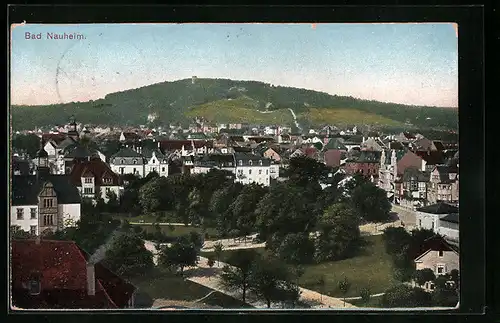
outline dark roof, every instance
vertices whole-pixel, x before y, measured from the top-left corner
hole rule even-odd
[[[13,172],[18,171],[22,174],[20,175],[29,175],[30,169],[30,162],[27,160],[21,159],[15,156],[12,159],[12,170]]]
[[[435,165],[435,170],[437,170],[439,175],[439,183],[451,183],[452,181],[450,178],[449,174],[452,173],[456,173],[458,172],[458,168],[457,170],[456,165],[455,166],[443,165],[437,165],[436,167]]]
[[[427,165],[434,165],[443,164],[444,162],[444,155],[442,151],[416,151],[415,154],[422,158],[422,159],[426,161]]]
[[[453,251],[458,252],[458,250],[453,246],[446,242],[444,238],[438,235],[429,238],[424,241],[421,246],[416,246],[411,252],[413,260],[418,258],[430,250],[435,251]]]
[[[234,158],[237,163],[238,166],[270,166],[271,160],[267,158],[261,156],[248,153],[235,152],[234,154]],[[243,165],[240,165],[240,160],[242,164]],[[262,161],[262,165],[261,164]]]
[[[32,240],[12,240],[12,295],[14,305],[21,308],[65,308],[69,309],[84,308],[96,309],[103,308],[125,308],[129,300],[136,289],[133,285],[125,281],[100,264],[95,264],[96,292],[94,296],[87,295],[87,262],[89,255],[80,248],[72,241],[61,241],[41,240],[39,244]],[[35,275],[40,281],[41,291],[40,295],[33,296],[28,293],[26,285]]]
[[[405,147],[402,143],[397,141],[394,141],[389,143],[389,147],[390,149],[401,150],[405,149]]]
[[[209,140],[161,140],[160,143],[160,148],[164,151],[170,151],[183,149],[182,148],[183,145],[186,150],[192,149],[191,148],[193,144],[195,148],[200,148],[205,146],[209,148],[213,147],[213,142]]]
[[[270,142],[274,142],[274,138],[268,137],[249,137],[248,140],[251,141],[255,141],[257,143]]]
[[[77,145],[65,155],[65,158],[72,158],[81,159],[91,157],[97,157],[98,155],[97,151],[93,149],[90,149],[81,145]]]
[[[42,134],[42,139],[44,143],[48,142],[50,140],[54,141],[56,144],[57,145],[66,139],[67,135],[62,133],[58,133],[54,134],[52,133],[48,133],[46,134]]]
[[[333,150],[331,149],[338,150],[347,150],[346,146],[343,143],[343,139],[339,138],[330,138],[328,142],[324,147],[325,150]]]
[[[235,167],[235,163],[234,156],[233,154],[207,154],[202,157],[194,159],[194,165],[200,167]]]
[[[58,144],[57,148],[59,149],[63,149],[67,148],[67,147],[75,144],[76,143],[74,139],[71,137],[66,137],[63,141]]]
[[[444,145],[443,144],[441,141],[433,141],[434,145],[438,151],[441,151],[445,149]]]
[[[417,211],[426,213],[435,214],[445,214],[458,213],[458,207],[442,202],[440,202],[435,204],[423,207],[417,209]]]
[[[65,204],[73,204],[80,203],[81,200],[79,192],[77,188],[71,181],[71,177],[68,175],[51,175],[53,174],[45,176],[43,180],[38,180],[37,175],[14,175],[12,178],[12,205],[38,205],[38,196],[45,182],[49,182],[52,183],[54,190],[57,196],[58,203]]]
[[[451,213],[441,218],[440,217],[440,221],[445,221],[459,224],[459,214],[457,213]]]
[[[111,156],[112,158],[119,157],[142,157],[142,155],[132,149],[127,147],[122,147],[118,152]]]
[[[250,147],[243,147],[235,146],[233,147],[232,147],[235,152],[252,152],[252,148]]]
[[[430,178],[430,173],[428,172],[423,172],[419,169],[414,167],[407,167],[404,172],[403,174],[402,181],[405,182],[410,182],[413,177],[415,178],[417,182],[428,182]]]
[[[123,134],[125,138],[125,140],[137,140],[141,138],[142,137],[138,134],[134,132],[123,132]],[[120,135],[121,137],[121,134]]]
[[[166,157],[165,156],[160,150],[161,149],[155,149],[143,148],[141,152],[141,154],[145,157],[149,159],[152,158],[153,153],[154,151],[155,155],[158,159],[162,159]]]
[[[73,164],[70,175],[72,183],[77,186],[81,186],[81,177],[94,177],[95,181],[95,185],[100,186],[117,186],[121,184],[119,176],[111,170],[111,169],[106,163],[99,159],[92,159],[94,160],[87,161],[77,162]],[[107,178],[111,179],[111,183],[105,183],[102,179]]]

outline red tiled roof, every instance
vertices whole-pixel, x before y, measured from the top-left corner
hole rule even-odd
[[[77,186],[81,186],[81,179],[84,175],[91,176],[95,177],[95,184],[98,186],[117,186],[121,184],[120,177],[110,169],[110,168],[106,163],[99,159],[92,159],[89,161],[84,161],[74,162],[70,175],[72,183]],[[104,183],[102,179],[106,177],[111,178],[111,183]]]
[[[333,167],[337,167],[340,166],[340,163],[342,156],[345,152],[342,150],[331,149],[324,152],[324,160],[327,166]]]
[[[134,286],[124,281],[100,264],[95,264],[96,292],[94,296],[87,295],[87,260],[89,256],[72,241],[59,241],[43,240],[38,244],[33,240],[12,240],[12,279],[13,301],[16,306],[23,308],[27,307],[38,308],[124,308],[135,290]],[[41,291],[40,295],[33,296],[28,294],[25,285],[34,275],[38,275],[40,281]]]
[[[303,150],[305,155],[308,157],[314,157],[316,153],[317,155],[318,150],[316,148],[312,147],[308,147]]]

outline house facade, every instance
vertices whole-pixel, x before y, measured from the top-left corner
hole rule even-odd
[[[460,270],[459,254],[457,249],[438,236],[435,237],[432,237],[425,241],[421,249],[421,251],[414,260],[416,270],[431,269],[434,273],[437,276],[449,274],[453,270]]]
[[[167,177],[169,173],[169,167],[168,158],[158,149],[153,150],[147,149],[142,150],[142,155],[146,158],[145,171],[145,176],[153,172],[155,172],[161,176]]]
[[[38,163],[36,175],[14,175],[12,178],[12,191],[10,213],[10,226],[17,228],[35,235],[40,235],[50,231],[51,233],[69,226],[73,226],[80,220],[81,212],[80,204],[81,200],[78,190],[71,182],[70,177],[66,175],[52,175],[48,166],[48,155],[43,149],[38,152]]]
[[[110,166],[112,171],[120,175],[128,174],[132,174],[141,177],[145,177],[145,167],[147,160],[139,153],[129,148],[124,147],[110,158]]]
[[[459,198],[458,175],[458,169],[447,165],[439,165],[434,167],[430,173],[429,188],[428,199],[430,203],[436,203],[442,201],[452,203],[458,202]]]
[[[109,200],[109,193],[112,193],[119,199],[123,192],[123,186],[119,176],[111,170],[111,168],[105,163],[99,159],[94,159],[89,161],[76,162],[73,166],[70,176],[73,183],[78,189],[82,198],[86,198],[96,202],[98,198],[102,198],[106,204]]]
[[[437,203],[416,209],[416,222],[417,228],[431,230],[446,237],[448,239],[452,241],[458,241],[459,236],[458,223],[458,217],[459,211],[458,207],[442,202]]]

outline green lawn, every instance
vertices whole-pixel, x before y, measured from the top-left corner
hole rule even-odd
[[[157,222],[158,215],[147,214],[143,214],[138,216],[133,217],[128,214],[118,213],[112,213],[111,216],[116,219],[124,219],[128,221],[129,222],[139,222],[143,221],[145,223],[153,223]],[[160,221],[163,222],[179,222],[177,221],[173,221],[172,218],[168,212],[164,212],[164,215]]]
[[[338,288],[338,282],[345,276],[351,284],[351,286],[345,297],[355,297],[360,295],[360,290],[366,287],[370,289],[372,294],[382,293],[396,282],[393,277],[392,265],[392,261],[390,257],[385,251],[385,247],[381,235],[365,237],[366,245],[359,255],[352,258],[339,261],[333,261],[309,265],[304,265],[304,274],[299,280],[299,286],[320,292],[322,292],[327,295],[341,298],[342,294]],[[325,276],[326,283],[323,291],[316,282],[321,275]],[[220,260],[224,262],[234,250],[223,251],[223,253]],[[256,248],[255,250],[262,254],[266,253],[265,248]],[[213,255],[213,252],[205,252],[200,254],[205,257],[209,255]]]
[[[186,280],[181,277],[168,272],[156,268],[147,274],[131,280],[138,289],[136,301],[138,307],[150,307],[155,299],[161,298],[164,299],[188,301],[194,301],[203,298],[213,290],[193,282]],[[248,305],[239,300],[218,292],[216,292],[201,302],[206,304],[218,306],[225,308],[234,308],[249,307]]]
[[[168,236],[177,237],[188,234],[191,232],[196,232],[200,234],[203,232],[202,228],[190,226],[178,226],[160,225],[162,232]],[[134,226],[138,226],[142,228],[147,232],[154,232],[156,228],[152,225],[132,225]],[[213,228],[208,228],[204,231],[209,234],[210,237],[214,237],[217,236],[217,231]]]
[[[345,277],[346,277],[351,284],[350,288],[345,297],[352,297],[359,296],[362,288],[369,288],[372,294],[382,293],[396,282],[393,277],[392,265],[392,261],[389,255],[385,251],[385,247],[381,235],[376,236],[370,236],[365,238],[367,243],[360,255],[352,258],[339,261],[334,261],[305,266],[305,272],[299,281],[300,286],[321,292],[321,290],[316,282],[321,275],[325,276],[326,281],[324,293],[330,296],[339,297],[343,295],[338,288],[338,282]]]
[[[355,306],[360,307],[371,307],[375,308],[380,307],[381,296],[377,296],[379,297],[371,297],[367,303],[364,303],[361,299],[353,300],[348,300],[349,303]]]

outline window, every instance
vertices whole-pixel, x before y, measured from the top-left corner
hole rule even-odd
[[[43,220],[43,222],[44,226],[48,226],[53,225],[53,215],[44,215]]]
[[[437,269],[437,274],[444,274],[444,266],[438,266]]]
[[[137,160],[135,158],[133,161],[133,164],[137,164]]]
[[[434,283],[431,283],[429,287],[430,290],[434,290],[435,286]]]
[[[252,170],[250,168],[249,170],[249,174],[252,174]]]
[[[252,160],[249,160],[249,164],[251,167],[253,163]]]
[[[441,250],[439,251],[438,252],[439,257],[443,257],[443,251]]]
[[[30,234],[34,236],[35,234],[36,236],[37,231],[36,233],[37,229],[37,226],[36,225],[34,226],[30,226]]]
[[[243,174],[243,170],[239,169],[241,170],[238,170],[238,174],[241,174],[239,175]]]
[[[88,178],[85,178],[84,182],[87,183],[92,183],[92,178],[90,177],[86,177]]]
[[[152,162],[154,165],[156,160],[154,158],[153,160],[152,158]]]
[[[53,200],[51,199],[44,199],[44,200],[43,204],[44,208],[48,208],[53,207]]]
[[[23,219],[24,211],[22,208],[17,208],[17,218],[18,220],[22,220]]]
[[[93,188],[85,187],[84,190],[84,194],[93,194]]]
[[[40,282],[38,279],[34,279],[29,281],[29,286],[28,284],[29,291],[31,295],[36,295],[40,294]]]
[[[110,178],[106,178],[108,177],[104,178],[103,179],[103,183],[106,184],[111,184],[112,183],[112,179]]]
[[[133,172],[135,175],[136,172],[136,168],[133,168]]]
[[[120,167],[120,174],[123,175],[124,173],[124,168],[122,167]]]
[[[432,222],[431,229],[434,230],[434,222]]]
[[[266,175],[268,175],[269,171],[270,170],[266,170]]]
[[[259,170],[259,175],[263,174],[262,173],[262,170]]]
[[[120,161],[121,164],[124,164],[124,160],[122,158]]]
[[[419,227],[422,227],[422,221],[423,220],[419,219]]]
[[[162,172],[165,172],[165,167],[162,167]]]
[[[262,160],[259,160],[259,165],[262,166],[263,164]]]
[[[37,209],[35,208],[31,208],[30,211],[30,218],[32,219],[36,219],[36,213]]]

